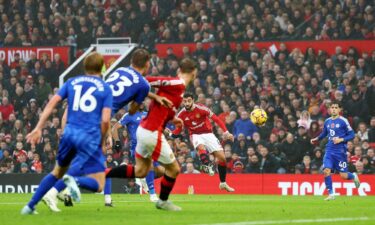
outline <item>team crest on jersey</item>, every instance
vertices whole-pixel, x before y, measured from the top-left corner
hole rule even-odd
[[[196,118],[200,118],[201,116],[198,112],[196,115]]]
[[[341,126],[338,124],[336,124],[336,128],[339,128]]]
[[[331,125],[331,128],[334,128],[335,126],[335,124],[333,122]]]

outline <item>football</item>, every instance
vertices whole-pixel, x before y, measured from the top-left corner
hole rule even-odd
[[[257,126],[261,126],[265,124],[267,120],[267,114],[263,109],[259,108],[257,108],[252,111],[250,115],[250,118],[253,124],[255,124]]]

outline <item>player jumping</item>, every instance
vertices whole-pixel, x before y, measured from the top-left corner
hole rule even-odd
[[[161,181],[161,189],[158,202],[156,204],[156,208],[171,211],[179,211],[182,209],[168,200],[170,192],[171,193],[180,169],[172,150],[164,136],[163,131],[168,121],[172,120],[177,125],[182,125],[182,121],[174,116],[182,101],[182,97],[187,85],[195,79],[197,72],[195,62],[190,59],[186,58],[181,60],[177,78],[165,77],[147,77],[150,85],[158,88],[157,94],[165,97],[172,101],[173,105],[173,109],[165,107],[154,101],[151,103],[148,115],[141,122],[137,130],[136,162],[135,166],[125,165],[110,169],[107,169],[107,177],[128,178],[132,178],[137,177],[141,178],[146,176],[152,165],[152,160],[158,161],[164,165],[165,171]]]
[[[93,52],[84,59],[84,66],[86,75],[74,77],[70,79],[66,82],[55,96],[53,96],[43,111],[39,121],[35,129],[27,135],[27,141],[33,145],[40,142],[42,134],[42,130],[48,118],[57,104],[67,98],[68,104],[67,122],[59,146],[56,165],[52,172],[43,178],[37,190],[28,204],[22,209],[21,214],[36,214],[35,207],[47,191],[54,186],[57,181],[62,178],[73,196],[79,201],[80,195],[78,186],[96,192],[101,192],[104,186],[105,181],[104,166],[104,157],[101,146],[105,141],[106,135],[110,126],[110,122],[112,102],[112,93],[109,86],[101,78],[101,70],[104,63],[104,59],[100,54]],[[75,156],[79,163],[76,169],[86,176],[81,176],[74,178],[69,175],[64,175],[68,169],[71,162]]]
[[[234,137],[227,129],[224,123],[207,107],[201,104],[195,104],[194,101],[193,95],[189,93],[185,93],[183,97],[183,102],[184,108],[178,113],[177,117],[181,119],[184,125],[189,131],[191,141],[194,147],[197,151],[204,171],[213,177],[214,174],[213,165],[210,164],[208,153],[214,154],[217,163],[220,180],[219,188],[222,190],[224,189],[229,192],[233,192],[236,191],[226,183],[226,161],[223,148],[220,142],[212,132],[212,126],[210,120],[211,119],[224,131],[223,139],[233,141]],[[178,128],[173,131],[174,136],[181,132],[181,128]]]
[[[339,115],[342,109],[341,103],[337,101],[333,101],[330,106],[331,117],[327,119],[324,123],[323,131],[318,137],[311,139],[311,143],[313,144],[322,139],[328,136],[328,142],[326,145],[326,149],[325,154],[323,160],[324,174],[325,178],[325,184],[329,194],[327,198],[324,199],[328,201],[335,199],[335,194],[332,185],[331,171],[339,171],[341,178],[349,180],[353,180],[356,188],[359,188],[360,182],[357,174],[355,173],[348,172],[347,157],[347,145],[346,147],[347,142],[353,139],[355,135],[347,119]]]

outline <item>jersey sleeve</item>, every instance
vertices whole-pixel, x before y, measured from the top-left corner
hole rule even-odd
[[[122,117],[118,122],[123,126],[127,126],[127,125],[129,122],[129,114],[127,113],[122,116]]]
[[[150,86],[146,83],[144,83],[139,90],[134,99],[134,101],[138,103],[138,104],[142,104],[146,97],[147,97],[150,90]]]
[[[112,110],[113,102],[113,97],[112,92],[108,85],[106,85],[105,88],[105,95],[103,104],[103,108],[111,108]]]
[[[68,95],[68,84],[70,83],[69,81],[71,80],[68,80],[68,81],[63,84],[63,85],[59,90],[57,94],[58,95],[63,99],[66,99]]]
[[[328,135],[327,126],[326,128],[327,123],[327,119],[324,123],[322,132],[320,134],[318,137],[318,140],[320,140],[324,138]]]
[[[183,81],[180,79],[173,77],[155,76],[147,76],[146,78],[149,83],[151,87],[157,87],[170,86],[179,85],[183,84]]]
[[[354,139],[355,135],[354,131],[351,127],[347,119],[343,118],[343,121],[345,125],[344,127],[345,129],[345,133],[344,137],[342,137],[345,143],[346,142],[347,142],[353,139]]]
[[[207,116],[212,119],[212,117],[214,114],[207,106],[200,104],[196,104],[196,106],[199,110],[199,112],[205,114],[203,115]]]
[[[225,132],[227,132],[228,131],[226,126],[224,122],[218,117],[214,114],[211,116],[211,119]]]

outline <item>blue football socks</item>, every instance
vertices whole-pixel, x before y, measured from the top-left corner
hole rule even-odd
[[[55,184],[58,180],[56,177],[51,174],[49,174],[45,176],[40,183],[38,188],[34,194],[28,205],[31,209],[34,209],[36,204],[40,201],[43,197]]]
[[[152,170],[150,170],[145,179],[146,179],[146,182],[149,190],[149,194],[155,194],[154,182],[155,172]]]
[[[112,180],[110,178],[106,178],[106,180],[104,188],[104,195],[110,195],[111,193],[112,184]]]
[[[332,178],[331,176],[327,176],[323,179],[325,180],[325,184],[329,194],[333,194],[332,183]]]
[[[97,192],[99,188],[99,184],[98,183],[94,178],[88,177],[74,177],[76,181],[78,186],[91,191],[96,192]]]
[[[66,188],[66,186],[62,179],[58,180],[54,186],[54,188],[58,191],[56,192],[60,192]]]
[[[349,172],[348,171],[348,175],[347,179],[349,180],[353,180],[354,178],[354,177],[353,173]]]

